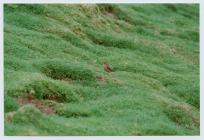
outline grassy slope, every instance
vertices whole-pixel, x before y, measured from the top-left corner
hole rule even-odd
[[[198,5],[154,5],[149,5],[5,5],[4,10],[4,39],[5,103],[5,135],[199,135],[199,129],[199,13],[199,9]],[[20,106],[17,102],[17,98],[25,94],[28,91],[32,91],[33,95],[40,100],[54,106],[56,113],[51,115],[47,115],[41,112],[36,108],[30,105]],[[108,62],[113,69],[113,73],[105,73],[102,66],[103,62]],[[95,76],[102,76],[106,78],[105,82],[95,80]],[[44,100],[48,96],[56,97],[57,100],[52,101]]]

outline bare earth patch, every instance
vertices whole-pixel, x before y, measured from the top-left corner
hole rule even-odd
[[[41,101],[37,99],[32,95],[31,94],[27,94],[27,95],[20,97],[17,99],[18,103],[22,106],[27,104],[31,104],[35,106],[37,108],[42,112],[48,114],[50,114],[55,113],[55,109],[53,107],[46,105]]]
[[[106,79],[104,77],[100,76],[96,76],[96,79],[99,81],[106,81]]]

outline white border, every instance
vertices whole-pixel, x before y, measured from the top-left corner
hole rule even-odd
[[[3,61],[4,63],[3,58],[3,6],[4,5],[0,4],[0,135],[3,135],[4,133],[4,126],[3,128],[4,124],[4,93],[3,95],[4,88],[4,81],[3,78],[4,80],[3,76],[4,78],[3,70]]]
[[[72,140],[104,140],[170,140],[174,139],[179,140],[200,140],[202,139],[198,136],[58,136],[60,137],[54,136],[45,137],[36,136],[38,137],[27,136],[23,137],[23,136],[10,137],[6,136],[5,135],[4,140],[14,140],[12,139],[19,140],[37,140],[35,139],[40,140]]]
[[[3,3],[199,3],[199,0],[7,0],[3,0]],[[200,0],[201,1],[203,0]]]
[[[4,140],[4,139],[8,140],[12,139],[23,140],[31,139],[32,140],[36,139],[45,140],[66,139],[85,140],[96,139],[101,140],[105,139],[116,140],[116,139],[121,140],[127,139],[129,140],[133,140],[137,139],[144,140],[150,139],[157,140],[165,140],[163,139],[170,140],[174,139],[179,140],[199,140],[204,139],[204,122],[202,118],[204,118],[204,97],[202,94],[204,91],[203,83],[204,79],[204,48],[202,47],[204,44],[204,40],[201,39],[204,38],[204,1],[202,0],[149,0],[4,0],[0,0],[0,140]],[[200,3],[200,104],[200,125],[201,123],[200,130],[200,136],[147,136],[114,136],[108,137],[110,136],[100,137],[91,136],[83,137],[79,136],[73,137],[74,136],[58,137],[54,136],[50,137],[43,137],[39,136],[35,137],[21,137],[23,136],[14,137],[4,136],[4,111],[3,106],[4,108],[3,95],[4,85],[3,76],[4,76],[3,71],[3,3],[56,3]]]
[[[204,1],[202,0],[200,3],[200,135],[204,137],[204,120],[203,122],[204,116],[204,94],[203,96],[204,90],[203,84],[204,80],[204,47],[203,49],[204,43],[204,39],[203,41],[204,35]]]

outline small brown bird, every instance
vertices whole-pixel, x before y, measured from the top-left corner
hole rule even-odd
[[[104,70],[107,72],[112,72],[112,70],[109,65],[108,63],[104,63],[103,66]]]
[[[33,95],[33,91],[31,90],[32,91],[27,91],[27,99],[30,101],[35,99]]]

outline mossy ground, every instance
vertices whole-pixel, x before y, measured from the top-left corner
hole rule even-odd
[[[4,9],[4,45],[5,109],[5,135],[200,135],[199,107],[199,10],[199,6],[192,4],[187,5],[179,4],[175,5],[167,4],[139,4],[85,5],[19,5],[5,4]],[[54,107],[55,113],[47,114],[39,110],[34,104],[19,104],[18,99],[28,94],[32,94],[38,102]],[[113,72],[109,73],[105,72],[102,66],[104,62],[110,63]],[[101,77],[105,79],[101,81],[95,77]]]

